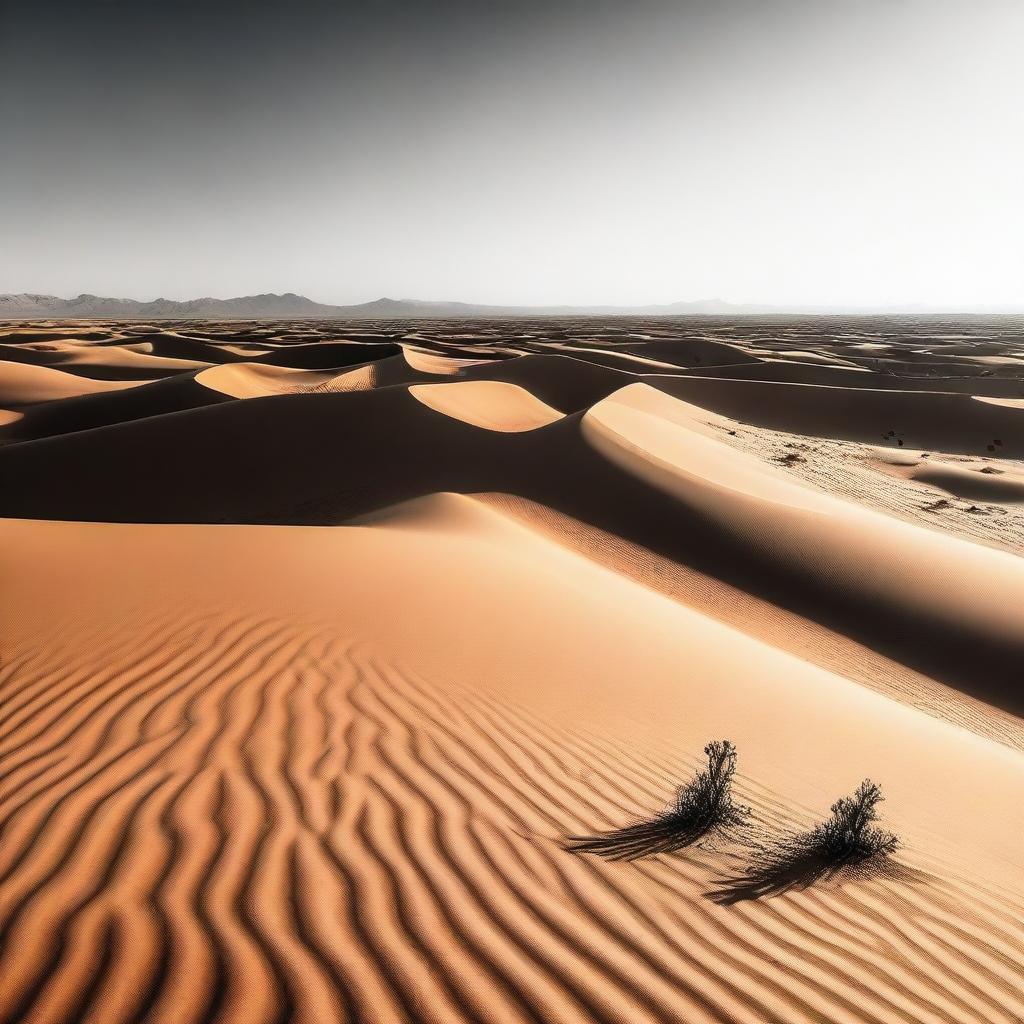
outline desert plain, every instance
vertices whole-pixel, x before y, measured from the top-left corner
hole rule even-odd
[[[705,317],[428,321],[33,321],[0,323],[0,1015],[5,1024],[655,1023],[1020,1024],[1024,1007],[1024,319],[1009,317]],[[734,788],[766,836],[808,829],[867,776],[883,787],[882,819],[901,844],[882,864],[748,891],[743,844],[720,842],[623,862],[572,850],[569,837],[599,834],[659,812],[702,763],[705,743],[726,737],[739,752]]]

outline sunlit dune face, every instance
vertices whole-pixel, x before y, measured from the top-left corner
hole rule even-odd
[[[532,430],[548,425],[562,418],[562,414],[539,400],[523,388],[503,382],[481,381],[465,381],[446,384],[420,384],[409,387],[410,394],[424,405],[435,411],[481,428],[504,432],[516,432]]]
[[[458,374],[464,368],[481,364],[488,360],[477,360],[469,358],[445,355],[437,352],[429,351],[407,344],[402,346],[405,360],[412,369],[426,373],[444,376],[452,376]]]
[[[198,373],[195,379],[200,384],[229,397],[240,399],[254,398],[312,390],[334,379],[338,375],[331,371],[302,370],[287,367],[249,363],[235,363],[211,367]]]

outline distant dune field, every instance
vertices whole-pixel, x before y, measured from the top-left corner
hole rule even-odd
[[[1020,1024],[1024,1014],[1024,329],[1020,319],[709,317],[337,322],[38,322],[0,327],[0,1023],[168,1024],[620,1022]],[[568,850],[569,837],[594,835],[658,813],[701,765],[706,742],[728,737],[739,749],[736,791],[763,837],[807,830],[867,776],[883,786],[882,822],[901,839],[895,856],[826,878],[795,877],[755,899],[742,884],[749,851],[727,840],[625,863]]]

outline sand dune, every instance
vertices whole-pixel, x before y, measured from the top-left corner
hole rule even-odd
[[[107,389],[65,399],[26,407],[19,422],[6,425],[8,429],[0,431],[0,440],[21,441],[72,434],[81,431],[163,415],[222,401],[226,396],[197,384],[194,375],[185,374],[156,382],[131,382],[128,388]],[[5,371],[0,365],[0,376]]]
[[[468,368],[464,375],[474,379],[498,380],[524,387],[544,403],[565,413],[582,411],[634,380],[633,376],[627,373],[583,362],[568,356],[544,354],[527,356]]]
[[[926,484],[965,499],[1004,504],[1024,501],[1024,472],[988,463],[982,465],[957,463],[948,460],[938,460],[920,452],[908,452],[904,458],[883,457],[879,460],[884,468],[904,478]]]
[[[531,430],[548,425],[562,418],[562,414],[534,397],[530,392],[509,383],[479,380],[442,384],[422,384],[410,386],[409,393],[416,399],[435,411],[481,428],[505,432]]]
[[[937,486],[959,497],[1002,503],[1024,501],[1024,475],[1015,475],[1010,477],[988,476],[979,471],[967,470],[948,465],[930,464],[916,468],[910,475],[912,479]]]
[[[47,358],[36,357],[31,361],[50,366],[56,366],[67,372],[101,380],[144,379],[170,375],[197,369],[210,364],[193,359],[184,359],[153,355],[130,344],[101,345],[91,346],[75,344],[62,347],[58,351],[47,353]]]
[[[103,381],[75,376],[52,367],[14,362],[0,362],[0,402],[9,405],[25,405],[84,395],[120,391],[137,386],[146,381]]]
[[[149,347],[150,351],[159,356],[180,359],[192,360],[204,363],[229,362],[246,358],[234,352],[227,346],[213,345],[209,341],[177,332],[167,331],[146,332],[135,335]]]
[[[478,358],[466,358],[451,354],[443,354],[423,349],[413,345],[402,345],[402,351],[403,357],[410,368],[420,372],[439,375],[455,375],[466,368],[472,366],[489,363],[489,360],[482,360]]]
[[[977,400],[966,394],[887,391],[717,379],[692,380],[680,376],[647,381],[668,393],[711,410],[759,426],[805,434],[874,443],[893,439],[908,447],[968,454],[982,454],[999,448],[1002,455],[1013,458],[1024,457],[1024,411]]]
[[[5,1024],[505,1024],[799,1024],[1015,1024],[1024,1019],[1024,675],[1024,512],[1018,328],[1009,322],[713,318],[498,322],[53,324],[9,328],[0,339],[0,395],[10,414],[0,430],[0,644],[0,1020]],[[726,842],[624,863],[569,851],[565,842],[660,812],[700,763],[704,743],[725,736],[740,749],[736,789],[768,841],[813,824],[867,775],[885,788],[884,821],[902,840],[895,858],[829,879],[799,874],[756,895],[743,885],[744,847]],[[167,379],[132,381],[143,364]]]
[[[708,434],[692,409],[640,383],[621,390],[592,408],[583,419],[584,436],[615,464],[633,473],[719,524],[720,528],[748,547],[765,546],[765,556],[823,580],[883,615],[901,620],[930,619],[936,631],[968,629],[987,649],[1007,645],[1018,665],[1024,663],[1024,608],[1018,608],[1014,595],[1024,593],[1024,561],[901,522],[790,481],[782,471],[739,454]],[[960,587],[969,590],[972,599],[966,607]]]
[[[688,368],[702,366],[735,366],[758,363],[759,359],[738,346],[699,337],[691,337],[682,345],[675,339],[648,340],[640,342],[632,342],[616,347],[615,351],[658,360],[680,368]]]
[[[1024,383],[1014,378],[935,376],[902,376],[890,373],[875,373],[866,367],[824,366],[773,358],[741,366],[695,368],[688,371],[689,375],[736,379],[744,379],[848,388],[864,387],[873,390],[882,390],[962,393],[1014,400],[1024,394]]]
[[[356,365],[393,356],[401,353],[401,348],[391,343],[380,344],[324,341],[306,345],[287,345],[276,347],[266,355],[257,357],[257,361],[265,364],[305,369],[329,369]]]
[[[212,367],[197,374],[195,378],[197,383],[232,398],[245,399],[310,390],[327,384],[338,375],[333,371],[292,369],[287,367],[254,363],[235,363]]]
[[[325,530],[4,524],[4,570],[28,598],[4,613],[32,643],[13,645],[2,796],[4,949],[19,953],[0,981],[0,1004],[27,1020],[301,1020],[811,1020],[1008,1020],[1021,1011],[1017,852],[1021,757],[782,656],[562,551],[463,499],[441,498],[390,512],[373,525]],[[801,820],[860,775],[865,762],[886,763],[891,808],[907,841],[904,873],[734,906],[717,906],[704,896],[732,865],[726,852],[618,866],[565,854],[560,837],[622,821],[664,800],[705,737],[725,727],[746,752],[743,794],[763,813]],[[158,572],[172,582],[141,621],[124,616],[125,608]],[[42,547],[64,571],[43,588],[27,579]],[[90,581],[71,604],[52,597],[65,577]],[[203,566],[184,588],[174,569],[184,556]],[[112,544],[124,560],[104,576]],[[380,599],[394,610],[386,619],[372,613]],[[77,627],[54,634],[66,611]],[[257,556],[265,583],[250,574]]]

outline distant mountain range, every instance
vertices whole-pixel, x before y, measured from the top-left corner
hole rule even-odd
[[[645,306],[515,306],[483,305],[458,302],[383,298],[360,304],[340,306],[320,303],[295,293],[271,293],[225,299],[207,297],[181,301],[162,298],[148,301],[83,294],[67,299],[42,293],[0,294],[0,320],[55,319],[227,319],[250,320],[314,318],[358,319],[395,319],[615,315],[646,315],[661,316],[710,315],[867,313],[948,313],[967,312],[993,314],[1020,313],[1020,309],[999,308],[947,309],[912,306],[884,309],[735,304],[716,299]]]
[[[83,294],[67,299],[45,294],[21,293],[0,295],[0,319],[244,319],[338,318],[343,319],[459,318],[499,316],[530,316],[644,314],[655,315],[719,314],[771,311],[772,307],[739,306],[716,300],[635,307],[615,307],[550,306],[542,307],[483,305],[458,302],[382,298],[366,303],[345,306],[324,304],[293,293],[256,295],[224,299],[208,297],[182,301],[160,298],[148,301]]]

